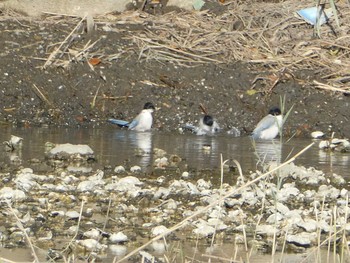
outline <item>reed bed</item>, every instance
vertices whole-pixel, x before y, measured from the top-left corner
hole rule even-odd
[[[286,77],[286,72],[313,70],[322,79],[328,82],[328,86],[320,85],[316,83],[308,83],[324,89],[335,90],[348,92],[350,88],[346,86],[349,80],[349,57],[350,45],[348,32],[349,16],[349,5],[344,0],[337,3],[339,13],[340,27],[336,26],[334,15],[320,30],[320,38],[316,37],[313,26],[308,24],[297,16],[296,11],[314,5],[308,1],[285,1],[278,3],[253,3],[256,1],[239,2],[234,1],[225,5],[226,10],[221,14],[215,14],[215,10],[208,9],[200,12],[174,12],[155,16],[141,13],[136,17],[128,13],[108,17],[118,23],[136,23],[147,25],[145,30],[128,38],[137,44],[139,59],[156,60],[163,63],[170,62],[188,66],[194,66],[200,63],[222,63],[229,64],[238,61],[242,61],[263,66],[275,72],[277,81]]]

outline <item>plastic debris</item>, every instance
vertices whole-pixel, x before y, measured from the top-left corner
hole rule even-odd
[[[323,9],[320,6],[319,8],[315,7],[312,7],[308,8],[302,9],[298,11],[297,10],[297,14],[308,23],[312,25],[315,25],[317,21],[318,12],[322,12],[319,18],[320,19],[319,24],[321,25],[327,22],[330,17],[332,16],[332,12],[331,8]]]

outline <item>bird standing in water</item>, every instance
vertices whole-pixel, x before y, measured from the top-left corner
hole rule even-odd
[[[146,102],[144,106],[142,111],[130,122],[122,120],[112,119],[113,118],[108,119],[108,122],[115,124],[121,127],[126,127],[130,130],[141,131],[148,131],[152,128],[153,122],[153,118],[152,113],[153,113],[155,109],[154,105],[150,102]]]
[[[255,139],[271,140],[275,138],[279,133],[279,132],[282,128],[283,122],[283,117],[281,114],[281,110],[277,107],[272,107],[269,112],[269,114],[262,119],[257,125],[253,132],[252,133],[252,138]]]
[[[207,115],[207,114],[200,118],[198,126],[195,126],[191,124],[187,124],[183,127],[186,129],[190,130],[197,135],[213,135],[219,132],[220,130],[220,128],[218,124],[214,118],[210,115]]]

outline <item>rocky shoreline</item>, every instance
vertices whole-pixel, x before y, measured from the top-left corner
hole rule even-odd
[[[264,172],[274,171],[265,175],[260,171],[246,175],[238,175],[235,185],[215,185],[204,177],[194,181],[189,171],[182,171],[180,179],[170,176],[182,161],[181,157],[175,158],[161,150],[157,150],[152,174],[144,174],[139,167],[134,166],[129,170],[122,166],[117,166],[112,170],[100,171],[92,171],[85,174],[70,172],[56,164],[71,161],[86,162],[84,156],[87,152],[90,160],[92,152],[86,150],[86,146],[75,147],[76,152],[62,153],[62,144],[46,154],[55,164],[55,169],[48,174],[37,174],[30,168],[24,168],[14,172],[2,173],[2,183],[0,191],[0,199],[4,212],[0,218],[4,228],[1,232],[1,239],[4,247],[10,248],[28,246],[28,239],[36,246],[47,251],[47,257],[55,260],[74,256],[84,258],[103,258],[104,254],[113,253],[120,258],[137,247],[140,237],[150,239],[163,234],[169,243],[176,240],[217,239],[236,244],[245,244],[250,248],[254,247],[264,253],[271,253],[271,251],[307,252],[306,248],[322,247],[327,244],[341,246],[343,233],[347,234],[350,228],[348,221],[348,193],[346,181],[339,175],[326,176],[322,171],[298,166],[290,163],[275,171],[278,163],[271,163]],[[171,230],[184,220],[188,222],[175,231]],[[61,240],[71,240],[63,244]],[[158,253],[157,260],[162,260]],[[73,158],[67,159],[67,154]]]

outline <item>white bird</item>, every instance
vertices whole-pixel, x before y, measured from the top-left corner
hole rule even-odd
[[[257,125],[253,132],[252,133],[252,138],[254,139],[258,139],[271,140],[275,138],[279,133],[279,132],[282,128],[283,122],[283,117],[281,114],[281,110],[277,107],[272,107],[269,112],[269,114],[262,119]]]
[[[154,105],[150,102],[147,102],[144,106],[143,110],[130,122],[122,120],[112,119],[113,118],[108,119],[108,122],[115,124],[121,127],[128,127],[129,130],[142,131],[148,131],[152,128],[153,122],[153,118],[152,114],[155,109]]]
[[[220,130],[220,128],[218,124],[214,118],[212,116],[208,115],[204,115],[204,116],[200,118],[198,126],[195,126],[191,124],[187,124],[183,127],[186,129],[188,129],[190,130],[197,135],[213,135],[219,132]]]

